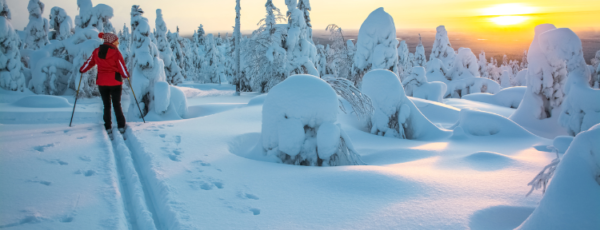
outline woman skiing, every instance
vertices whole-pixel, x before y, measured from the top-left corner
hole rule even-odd
[[[80,69],[80,73],[85,73],[93,67],[98,65],[97,83],[104,107],[104,114],[103,118],[105,123],[105,128],[108,134],[112,135],[111,110],[111,98],[118,125],[118,130],[123,134],[125,131],[126,122],[121,107],[121,100],[122,84],[123,78],[128,78],[129,76],[123,57],[117,47],[119,43],[118,37],[114,34],[110,33],[99,33],[99,38],[103,39],[104,43],[95,49],[93,53]]]

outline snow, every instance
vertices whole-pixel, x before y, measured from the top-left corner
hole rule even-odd
[[[320,125],[316,139],[319,155],[335,144],[336,129],[340,130],[339,136],[352,140],[352,147],[366,165],[316,168],[271,163],[278,161],[256,153],[254,147],[260,143],[262,112],[272,94],[278,99],[276,87],[269,94],[243,93],[241,97],[233,96],[235,86],[186,82],[177,88],[186,94],[190,108],[202,108],[206,114],[183,120],[137,122],[128,120],[127,141],[122,141],[118,133],[112,143],[103,132],[100,98],[79,98],[72,128],[67,127],[72,107],[44,108],[20,107],[10,104],[32,94],[0,90],[0,136],[0,144],[3,148],[0,182],[13,185],[2,193],[9,203],[2,206],[0,226],[16,224],[14,228],[87,228],[95,226],[113,229],[142,228],[212,229],[276,228],[313,229],[318,228],[355,229],[367,226],[379,229],[416,228],[441,229],[517,227],[532,213],[543,196],[539,192],[524,198],[529,180],[557,155],[537,150],[532,146],[553,146],[552,140],[535,137],[500,115],[459,108],[465,106],[490,111],[515,111],[505,107],[459,99],[447,99],[444,103],[408,97],[415,105],[410,111],[419,111],[431,122],[447,129],[456,123],[465,131],[462,139],[447,135],[431,141],[378,137],[359,128],[354,115],[339,112],[337,97],[324,101],[314,86],[305,91],[295,83],[291,90],[316,96],[319,104],[327,103],[336,109],[322,114],[336,121]],[[479,132],[498,130],[495,135],[479,136],[470,134],[471,130]],[[312,76],[304,76],[320,82],[325,89],[327,84]],[[54,120],[43,120],[53,112]],[[72,95],[62,97],[73,103]],[[133,99],[124,95],[125,102]]]
[[[51,108],[70,107],[72,106],[67,99],[60,97],[45,95],[36,95],[24,97],[11,104],[14,106],[26,107],[41,108]]]
[[[420,66],[415,66],[410,73],[402,82],[406,95],[419,98],[435,101],[442,102],[444,96],[446,92],[447,88],[446,84],[442,82],[437,81],[427,82],[426,69]]]

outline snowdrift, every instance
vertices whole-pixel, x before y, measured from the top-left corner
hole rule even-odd
[[[518,108],[521,102],[527,88],[528,87],[520,86],[518,87],[511,87],[503,89],[499,92],[495,94],[479,93],[471,94],[463,96],[462,98],[467,100],[476,101],[502,106],[510,108]]]
[[[461,109],[459,117],[459,121],[451,128],[454,129],[454,137],[457,138],[465,135],[478,136],[485,136],[508,137],[514,138],[531,137],[536,136],[512,121],[502,116],[492,113],[468,109]]]

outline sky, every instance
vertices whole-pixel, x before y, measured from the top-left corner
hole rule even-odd
[[[532,31],[535,25],[543,23],[551,23],[559,27],[567,27],[577,30],[589,30],[600,32],[600,0],[526,0],[518,1],[480,0],[428,0],[410,1],[388,0],[311,0],[311,19],[314,31],[324,30],[328,24],[336,24],[345,30],[358,30],[361,24],[373,10],[381,7],[393,17],[397,29],[423,29],[434,30],[439,25],[445,25],[449,31],[496,32]],[[117,30],[122,29],[125,23],[129,26],[131,5],[139,4],[153,27],[157,9],[161,7],[168,29],[174,32],[179,25],[181,35],[191,35],[202,23],[206,32],[212,33],[233,31],[232,27],[235,23],[235,0],[96,0],[92,0],[93,4],[106,4],[112,7],[115,15],[111,21]],[[250,31],[257,28],[257,24],[266,14],[264,5],[267,0],[241,0],[241,22],[243,31]],[[17,29],[22,30],[28,23],[27,0],[6,0],[12,12],[12,24]],[[48,17],[51,8],[57,6],[63,8],[74,19],[78,12],[76,0],[40,0],[45,4],[44,17]],[[274,5],[280,8],[283,15],[287,10],[284,0],[273,0]]]

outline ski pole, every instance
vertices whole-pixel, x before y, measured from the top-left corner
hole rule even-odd
[[[133,95],[141,115],[144,122],[145,123],[144,115],[143,114],[140,107],[136,97],[131,83],[130,78],[127,78],[131,89]]]
[[[80,75],[80,79],[76,93],[76,97],[75,100],[72,114],[70,122],[69,127],[71,127],[72,123],[75,110],[76,104],[78,98],[78,94],[80,87],[82,79],[82,72]]]

